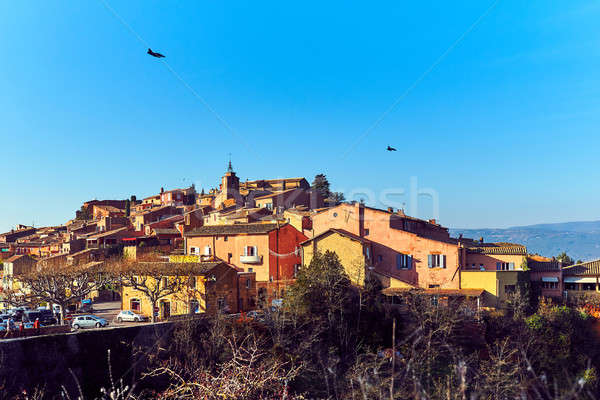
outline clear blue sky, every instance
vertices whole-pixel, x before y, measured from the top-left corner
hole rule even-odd
[[[0,1],[0,144],[3,170],[0,188],[0,231],[19,223],[58,224],[70,219],[84,200],[148,196],[163,187],[215,186],[226,167],[227,153],[232,153],[234,167],[242,179],[306,176],[310,181],[317,172],[326,173],[334,189],[348,192],[366,187],[377,195],[389,188],[409,188],[411,177],[417,177],[420,187],[433,188],[438,193],[440,222],[450,227],[501,227],[533,223],[599,219],[600,77],[600,2],[501,1],[357,146],[347,149],[482,15],[493,2],[316,2],[194,1],[106,0],[143,40],[167,56],[166,61],[232,128],[232,134],[162,62],[147,55],[145,46],[98,0],[80,1]],[[424,198],[419,209],[420,217],[430,217],[433,206]],[[387,144],[398,148],[398,153],[385,152]]]

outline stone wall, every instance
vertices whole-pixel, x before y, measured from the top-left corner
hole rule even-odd
[[[109,328],[72,333],[0,340],[0,399],[12,398],[24,390],[30,393],[36,388],[42,389],[52,397],[58,396],[61,386],[65,387],[73,399],[79,396],[78,384],[86,399],[97,397],[100,388],[110,386],[108,355],[110,349],[111,366],[114,380],[123,379],[124,383],[131,385],[145,366],[146,354],[155,350],[161,341],[169,341],[175,324],[171,322]]]

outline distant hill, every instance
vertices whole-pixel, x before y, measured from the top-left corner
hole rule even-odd
[[[483,237],[486,242],[513,242],[526,245],[530,253],[537,253],[547,257],[555,256],[564,251],[575,260],[582,260],[586,261],[600,258],[600,221],[586,221],[582,222],[572,222],[511,227],[503,229],[450,229],[451,234],[455,237],[462,233],[466,237],[477,239]]]

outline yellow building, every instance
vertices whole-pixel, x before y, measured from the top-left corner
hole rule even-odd
[[[312,224],[310,217],[312,214],[312,212],[304,207],[297,207],[284,210],[283,217],[286,221],[299,231],[303,233],[305,229],[309,229]]]
[[[123,282],[121,310],[131,310],[151,318],[153,311],[153,307],[158,318],[163,320],[173,315],[181,315],[206,312],[213,313],[220,311],[233,313],[253,309],[256,303],[255,298],[256,290],[254,273],[248,273],[238,270],[222,261],[189,263],[185,260],[173,259],[171,263],[151,263],[160,269],[154,268],[152,274],[140,274],[133,277],[132,281]],[[141,265],[147,263],[137,263]]]
[[[460,275],[461,289],[483,289],[482,306],[501,308],[510,294],[515,292],[519,286],[527,281],[527,273],[522,271],[461,271]]]
[[[31,272],[36,264],[36,260],[27,255],[15,255],[3,261],[2,270],[2,283],[1,285],[2,291],[19,291],[22,287],[19,281],[18,276],[22,274]],[[0,308],[4,309],[9,308],[8,304],[1,302],[0,304]],[[1,293],[0,298],[1,300]]]
[[[309,265],[315,253],[319,252],[323,253],[328,250],[336,253],[342,265],[353,284],[359,285],[363,285],[366,273],[371,263],[372,246],[371,241],[340,229],[330,229],[313,238],[301,243],[303,255],[301,263],[305,266]]]

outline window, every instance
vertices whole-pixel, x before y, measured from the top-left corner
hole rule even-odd
[[[479,268],[482,272],[483,271],[485,270],[484,265],[485,264],[480,263]]]
[[[382,255],[378,255],[378,262],[382,262],[383,258]]]
[[[197,247],[190,247],[190,254],[195,255],[195,254],[199,254],[199,248]]]
[[[208,256],[211,255],[211,247],[208,245],[206,245],[204,251],[204,255]]]
[[[338,216],[337,212],[334,212],[333,215],[334,218]]]
[[[369,259],[370,259],[370,248],[368,247],[365,248],[366,257]]]
[[[224,236],[223,240],[226,241],[228,241],[228,236]]]
[[[248,272],[252,273],[253,272],[253,268],[248,268]]]
[[[397,269],[410,269],[412,266],[412,256],[404,254],[397,254],[396,257],[396,265]]]
[[[200,310],[199,303],[197,300],[191,300],[189,304],[189,312],[192,313],[199,313]]]
[[[364,236],[368,236],[370,232],[369,233],[369,229],[364,229]]]
[[[300,265],[301,264],[295,264],[294,267],[294,277],[297,277],[298,271],[299,273]]]
[[[231,263],[232,255],[232,253],[228,253],[228,263]]]
[[[256,246],[246,246],[244,250],[244,255],[247,256],[255,256],[257,252],[257,250]]]
[[[549,289],[558,289],[558,282],[542,282],[542,288]]]
[[[132,311],[139,312],[141,311],[141,303],[139,299],[133,299],[133,297],[130,301],[130,308]]]
[[[438,284],[432,284],[428,285],[428,288],[432,289],[434,288],[438,288],[441,286]]]
[[[246,279],[246,289],[250,289],[251,287],[251,279]]]
[[[577,284],[575,283],[574,283],[569,282],[565,283],[565,290],[577,290]]]
[[[582,285],[582,289],[580,290],[584,290],[588,291],[592,290],[596,290],[596,284],[594,283],[583,283]]]
[[[189,283],[189,287],[193,289],[196,288],[196,277],[192,276],[193,277],[190,277]]]
[[[168,285],[168,279],[169,278],[165,277],[161,279],[162,287],[164,289],[166,289]]]
[[[515,264],[511,262],[512,263],[502,262],[498,262],[497,261],[496,266],[497,271],[502,271],[515,270]]]
[[[446,255],[438,254],[429,254],[428,257],[428,267],[431,268],[446,268]]]

